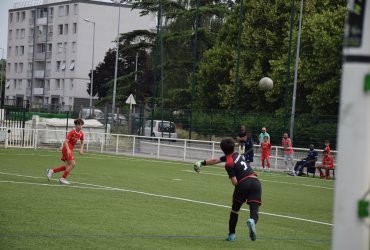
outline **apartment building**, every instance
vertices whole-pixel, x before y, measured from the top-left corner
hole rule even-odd
[[[90,97],[86,87],[90,81],[89,74],[94,60],[94,68],[102,61],[109,48],[114,48],[117,35],[118,19],[118,7],[120,7],[120,34],[137,29],[155,29],[156,19],[154,15],[148,16],[139,16],[139,10],[132,10],[130,6],[106,2],[79,0],[62,1],[54,0],[45,0],[43,1],[30,1],[17,3],[14,8],[9,10],[8,33],[7,78],[5,86],[5,98],[15,100],[20,105],[26,102],[33,107],[50,107],[55,109],[70,110],[81,105],[88,106]],[[92,38],[95,28],[95,39]],[[93,41],[95,49],[93,54]]]

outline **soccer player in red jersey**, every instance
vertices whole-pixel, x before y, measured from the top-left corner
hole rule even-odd
[[[331,155],[330,147],[330,143],[329,140],[325,140],[324,144],[325,144],[324,152],[325,151],[329,152],[328,153],[328,155]]]
[[[324,155],[322,161],[322,165],[315,167],[319,170],[320,174],[320,178],[322,178],[331,179],[329,170],[334,168],[333,158],[332,157],[327,150],[324,150]],[[325,169],[325,175],[323,174],[322,169]]]
[[[247,203],[249,205],[250,217],[246,222],[249,233],[250,239],[254,241],[256,240],[256,225],[259,217],[258,213],[261,203],[262,189],[256,173],[247,164],[244,156],[234,151],[235,143],[232,138],[224,138],[219,145],[225,155],[219,158],[212,159],[196,162],[194,165],[194,170],[199,173],[202,166],[214,165],[225,161],[225,169],[234,188],[233,199],[229,220],[229,233],[226,240],[231,241],[235,241],[235,231],[238,220],[238,213],[243,203]]]
[[[266,162],[268,169],[269,173],[270,171],[270,162],[269,160],[271,148],[272,147],[269,141],[269,137],[268,136],[264,136],[264,142],[262,142],[261,147],[261,151],[262,151],[261,155],[262,167],[262,171],[265,171],[265,162]]]
[[[84,142],[84,134],[82,130],[82,126],[84,125],[84,121],[79,118],[74,121],[75,129],[71,130],[67,135],[62,148],[62,156],[61,160],[65,162],[65,165],[52,169],[47,169],[47,177],[49,181],[54,173],[58,173],[59,172],[64,171],[62,178],[58,181],[62,184],[71,184],[67,180],[68,175],[72,171],[75,166],[74,149],[74,147],[78,140],[81,140],[81,143],[79,153],[81,155],[83,154]]]

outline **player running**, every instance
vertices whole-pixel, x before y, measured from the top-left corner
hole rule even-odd
[[[64,171],[62,178],[58,181],[62,184],[71,184],[67,180],[68,175],[72,171],[75,166],[75,160],[73,151],[74,147],[78,140],[81,140],[81,144],[79,152],[80,156],[83,154],[84,142],[84,134],[82,130],[82,126],[84,125],[84,121],[79,118],[74,121],[75,129],[71,130],[67,135],[62,148],[62,156],[61,160],[65,162],[65,165],[52,169],[47,169],[47,177],[50,182],[53,174],[59,172]]]
[[[220,146],[225,155],[219,158],[200,161],[194,164],[194,170],[199,173],[202,166],[218,164],[218,163],[225,162],[225,169],[227,172],[233,186],[234,186],[233,201],[229,221],[229,234],[227,238],[228,241],[235,241],[235,230],[238,220],[238,213],[243,203],[245,202],[249,205],[250,217],[246,222],[249,230],[249,236],[252,241],[256,241],[256,226],[258,219],[258,211],[261,204],[261,198],[262,192],[261,185],[257,177],[257,175],[250,166],[249,168],[244,158],[241,154],[234,152],[235,143],[232,138],[224,138],[221,142]]]

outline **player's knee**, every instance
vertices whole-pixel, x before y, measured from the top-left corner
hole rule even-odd
[[[240,209],[242,204],[235,202],[234,202],[232,206],[232,212],[237,213],[238,213]]]

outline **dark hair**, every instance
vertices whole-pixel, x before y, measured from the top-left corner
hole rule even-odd
[[[80,118],[78,118],[74,120],[74,124],[77,125],[84,125],[84,121]]]
[[[269,138],[267,135],[262,138]]]
[[[226,156],[227,155],[232,154],[234,151],[235,144],[234,140],[230,137],[228,137],[223,139],[222,138],[220,145],[220,147]]]
[[[324,143],[330,143],[330,141],[329,140],[325,140]]]

